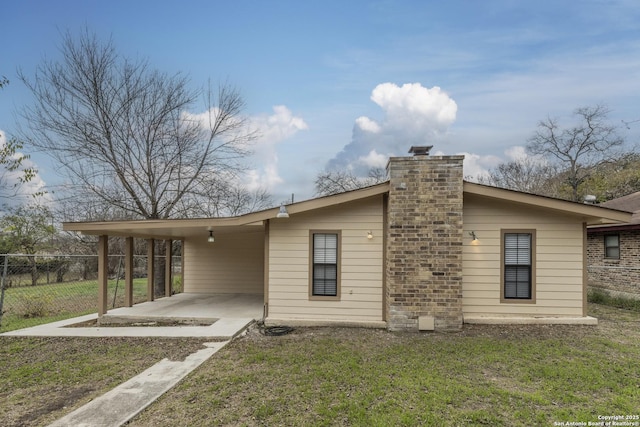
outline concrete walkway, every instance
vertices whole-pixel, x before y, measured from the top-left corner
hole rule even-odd
[[[206,348],[189,355],[184,361],[178,362],[165,359],[133,378],[51,424],[50,427],[112,427],[120,426],[129,421],[204,362],[229,342],[205,343]]]

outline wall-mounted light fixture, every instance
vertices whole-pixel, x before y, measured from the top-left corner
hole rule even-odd
[[[367,237],[369,240],[373,239],[374,235],[373,237],[372,231],[368,231],[367,233]]]
[[[289,215],[287,210],[284,204],[282,204],[276,217],[279,218],[289,218]]]
[[[213,230],[209,230],[209,235],[208,240],[207,238],[208,243],[212,243],[216,241],[215,240],[213,233]]]
[[[472,238],[473,242],[474,241],[478,240],[477,235],[476,237],[475,231],[471,231],[470,233],[469,231],[469,234]]]

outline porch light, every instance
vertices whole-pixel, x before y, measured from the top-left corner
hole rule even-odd
[[[284,204],[282,204],[276,217],[279,218],[289,218],[289,215],[287,210]]]
[[[469,234],[472,238],[473,242],[474,241],[478,240],[476,235],[475,232],[476,231],[473,231],[469,232]]]
[[[209,230],[209,235],[208,240],[207,238],[208,243],[212,243],[215,242],[215,239],[213,235],[213,230]]]
[[[373,236],[372,231],[368,231],[367,233],[367,237],[369,240],[373,239]]]

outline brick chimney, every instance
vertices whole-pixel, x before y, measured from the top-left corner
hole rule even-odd
[[[390,159],[387,167],[390,179],[390,189],[387,204],[386,267],[386,287],[385,304],[387,324],[390,330],[459,330],[462,326],[462,255],[463,225],[463,156],[428,156],[431,146],[411,147],[412,157],[394,157]]]

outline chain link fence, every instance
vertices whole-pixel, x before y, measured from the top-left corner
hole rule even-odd
[[[5,254],[0,256],[0,332],[17,329],[91,313],[97,312],[98,289],[98,255],[81,256],[75,255],[35,255]],[[109,255],[108,260],[108,309],[124,306],[125,282],[125,262],[124,255]],[[147,301],[147,255],[134,256],[133,280],[133,297],[134,303]],[[182,292],[181,267],[181,256],[174,256],[172,260],[172,294]],[[154,276],[161,282],[162,294],[164,291],[164,270],[165,256],[159,256],[154,259]],[[156,297],[163,296],[157,293]]]

